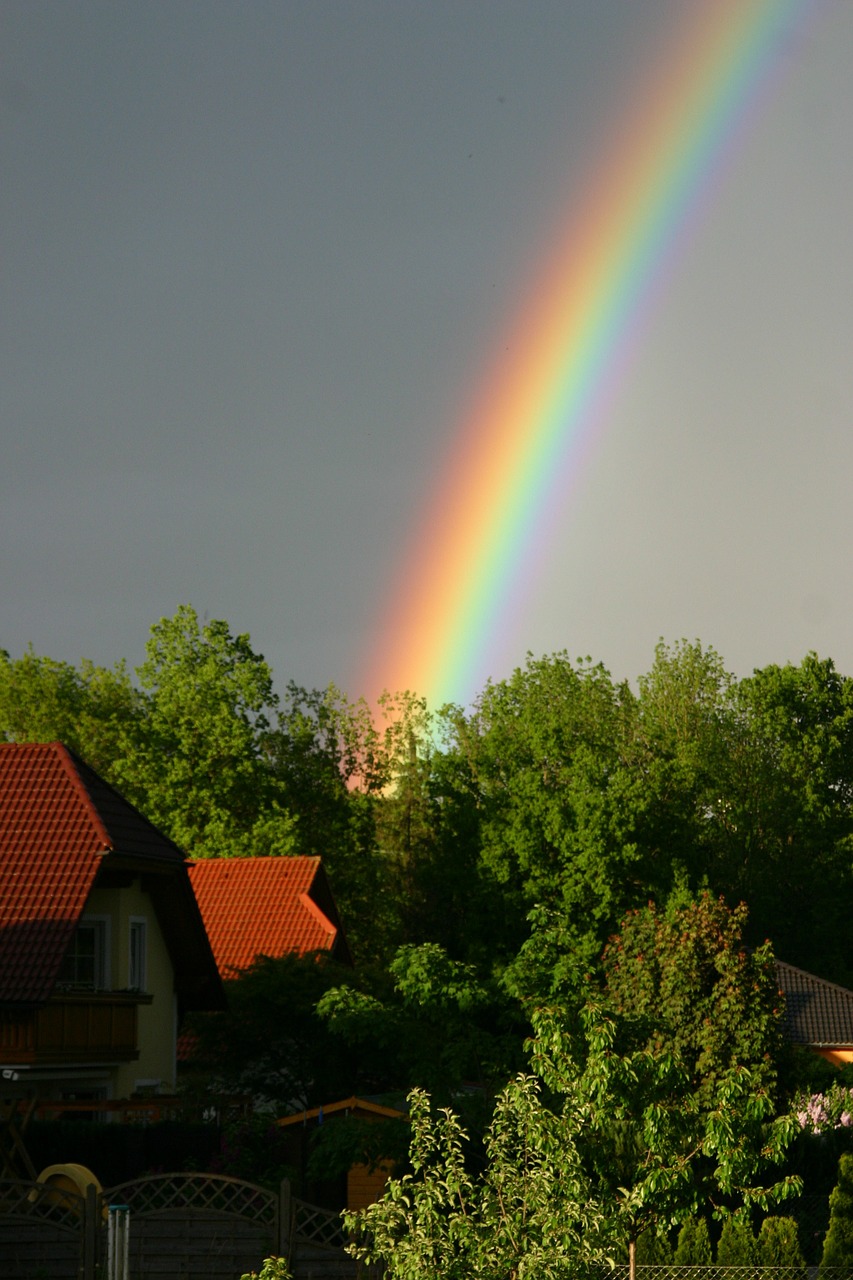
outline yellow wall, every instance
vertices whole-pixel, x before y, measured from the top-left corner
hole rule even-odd
[[[127,888],[95,888],[87,901],[84,914],[110,917],[110,987],[117,991],[129,986],[129,942],[131,917],[145,918],[147,939],[146,990],[153,995],[153,1003],[138,1005],[138,1041],[140,1056],[136,1061],[121,1064],[112,1071],[112,1097],[130,1097],[140,1081],[157,1081],[161,1092],[173,1092],[175,1087],[175,1049],[176,1019],[173,970],[164,939],[149,895],[142,890],[138,878]]]

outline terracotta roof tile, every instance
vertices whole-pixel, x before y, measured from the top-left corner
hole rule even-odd
[[[778,960],[776,966],[778,984],[785,997],[785,1033],[793,1043],[825,1048],[853,1046],[853,991],[824,980]]]
[[[183,854],[61,743],[37,744],[0,743],[0,1002],[26,1003],[44,1001],[52,990],[59,967],[100,866],[102,856],[113,850],[160,860],[183,862]]]
[[[339,919],[318,857],[257,857],[201,860],[190,865],[190,876],[220,973],[224,978],[251,965],[258,955],[277,957],[286,954],[303,955],[315,950],[342,951],[341,959],[349,959]]]

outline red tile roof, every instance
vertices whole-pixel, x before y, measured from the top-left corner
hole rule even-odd
[[[114,851],[161,864],[185,865],[182,853],[65,746],[56,742],[47,744],[0,743],[0,1003],[29,1003],[45,1001],[51,993],[59,968],[105,855]]]
[[[221,976],[233,976],[235,971],[249,967],[257,956],[303,955],[316,950],[330,951],[347,963],[350,957],[337,912],[319,857],[257,857],[201,860],[190,865],[190,876]]]

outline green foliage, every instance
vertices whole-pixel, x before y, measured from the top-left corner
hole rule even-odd
[[[769,1216],[762,1221],[758,1236],[756,1248],[757,1262],[767,1269],[788,1268],[789,1274],[799,1272],[804,1280],[806,1273],[805,1260],[799,1243],[797,1223],[792,1217]],[[772,1275],[773,1271],[769,1270],[768,1274]]]
[[[264,744],[277,703],[268,664],[252,649],[248,635],[233,635],[223,620],[200,624],[194,609],[182,606],[173,619],[163,619],[151,629],[146,660],[136,673],[148,700],[144,739],[134,754],[116,762],[115,772],[123,792],[181,847],[197,857],[297,853],[293,820],[287,810],[285,792],[266,764]]]
[[[432,1115],[427,1096],[418,1090],[410,1096],[412,1139],[410,1155],[413,1172],[390,1182],[383,1199],[360,1214],[345,1214],[346,1227],[356,1235],[351,1251],[356,1257],[383,1264],[389,1280],[501,1280],[505,1277],[537,1276],[545,1280],[578,1276],[608,1260],[606,1234],[602,1214],[589,1198],[589,1185],[572,1140],[579,1119],[569,1114],[556,1116],[542,1105],[539,1086],[531,1077],[516,1077],[500,1095],[486,1140],[486,1169],[477,1179],[467,1171],[464,1153],[467,1138],[454,1114],[448,1110]]]
[[[837,1183],[830,1196],[830,1219],[828,1232],[825,1238],[820,1268],[844,1267],[849,1269],[853,1264],[853,1154],[845,1153],[840,1157]]]
[[[486,1139],[484,1169],[476,1178],[465,1163],[465,1132],[449,1109],[433,1117],[425,1093],[412,1094],[412,1173],[391,1181],[382,1200],[361,1214],[346,1216],[348,1228],[357,1234],[353,1252],[365,1260],[384,1263],[390,1280],[426,1280],[426,1276],[569,1276],[613,1258],[644,1232],[672,1227],[712,1200],[732,1197],[765,1206],[800,1190],[795,1180],[783,1179],[771,1186],[757,1185],[755,1180],[782,1157],[793,1131],[787,1120],[772,1121],[769,1099],[746,1069],[736,1068],[720,1081],[713,1111],[701,1113],[693,1098],[688,1075],[672,1057],[645,1049],[619,1052],[617,1026],[591,1005],[584,1011],[581,1033],[573,1036],[553,1009],[534,1013],[535,1036],[530,1045],[532,1075],[516,1077],[498,1097]]]
[[[749,1220],[744,1214],[734,1214],[727,1216],[723,1222],[718,1243],[716,1260],[718,1266],[746,1267],[754,1264],[757,1259],[756,1242]]]
[[[678,1266],[706,1266],[712,1263],[712,1249],[706,1219],[701,1217],[690,1217],[682,1225],[679,1232],[673,1262]]]
[[[782,1042],[782,1010],[771,945],[749,948],[744,944],[748,912],[744,903],[733,909],[704,891],[696,901],[674,902],[663,912],[651,904],[628,915],[604,952],[605,993],[638,1040],[655,1049],[672,1051],[687,1065],[700,1106],[708,1105],[725,1073],[736,1064],[748,1065],[765,1086],[773,1090]]]
[[[254,1271],[242,1275],[240,1280],[293,1280],[293,1274],[285,1258],[273,1256],[265,1259],[259,1273]]]
[[[384,1089],[402,1081],[417,1083],[443,1101],[449,1101],[465,1082],[476,1081],[497,1087],[521,1061],[520,1046],[525,1027],[520,1018],[513,1019],[500,989],[493,980],[482,980],[473,965],[453,960],[435,943],[401,946],[387,969],[391,985],[374,984],[372,991],[349,987],[331,990],[321,998],[317,1010],[333,1034],[347,1044],[348,1053],[374,1053],[374,1068]],[[472,1104],[478,1106],[479,1094],[471,1097]]]
[[[324,953],[306,956],[259,957],[252,966],[226,981],[227,1008],[223,1013],[194,1015],[187,1021],[196,1038],[188,1087],[196,1095],[202,1087],[212,1094],[252,1095],[281,1110],[317,1105],[353,1093],[366,1066],[354,1050],[344,1057],[326,1023],[315,1010],[325,992],[355,980],[351,969],[337,964]]]
[[[668,1267],[673,1264],[674,1252],[668,1236],[665,1232],[659,1232],[653,1228],[649,1228],[641,1233],[636,1242],[636,1252],[635,1261],[637,1265],[664,1267]]]

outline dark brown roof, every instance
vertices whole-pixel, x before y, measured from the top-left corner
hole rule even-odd
[[[315,951],[328,951],[342,963],[352,962],[334,901],[319,857],[301,856],[281,857],[255,857],[200,860],[190,865],[190,877],[221,976],[226,978],[250,966],[258,955],[277,957],[287,954],[303,955]]]
[[[46,1000],[53,990],[60,964],[99,872],[107,865],[148,871],[155,903],[174,962],[180,958],[179,983],[188,983],[186,995],[206,991],[218,1006],[222,998],[209,947],[188,881],[183,853],[62,743],[43,744],[0,743],[0,1003],[38,1003]],[[171,918],[180,913],[180,924]]]
[[[785,997],[785,1034],[793,1043],[815,1047],[836,1048],[853,1046],[853,991],[824,980],[781,961],[776,961],[776,969],[779,986]]]

